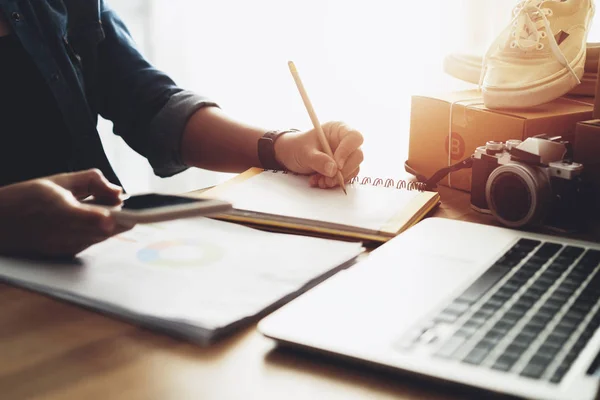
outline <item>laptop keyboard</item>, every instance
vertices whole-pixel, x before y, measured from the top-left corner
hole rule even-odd
[[[434,346],[434,356],[530,378],[559,383],[600,325],[600,272],[600,251],[522,238],[469,287],[449,305],[429,321],[400,340],[399,345],[404,351],[421,345]],[[441,332],[452,332],[444,340],[440,340]]]

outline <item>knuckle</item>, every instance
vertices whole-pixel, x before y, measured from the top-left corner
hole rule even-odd
[[[30,186],[31,190],[38,192],[47,190],[50,186],[51,186],[52,182],[46,179],[38,179],[30,182]]]
[[[357,132],[358,137],[357,142],[358,147],[362,146],[364,143],[364,138],[362,134],[361,136],[361,134]]]
[[[323,123],[323,127],[330,129],[332,129],[338,127],[341,123],[338,121],[329,121],[324,124]]]
[[[354,139],[355,137],[355,139],[359,145],[362,145],[364,141],[364,137],[360,132],[356,130],[352,130],[350,134],[351,134]]]
[[[95,168],[94,168],[87,171],[88,176],[89,176],[94,179],[103,179],[104,177],[102,173],[99,169]]]
[[[331,136],[336,138],[337,136],[338,140],[342,138],[344,133],[347,129],[347,127],[345,123],[340,121],[330,121],[323,125],[324,130]]]
[[[300,155],[301,154],[311,156],[319,152],[318,151],[315,147],[314,147],[309,144],[303,144],[300,149],[301,149]]]
[[[351,152],[351,148],[344,144],[343,144],[338,148],[337,153],[342,157],[347,157],[349,156]]]
[[[106,235],[110,234],[110,231],[108,222],[107,222],[105,217],[100,215],[101,216],[97,216],[94,218],[93,227],[99,232]]]
[[[54,183],[57,182],[63,181],[68,178],[69,174],[70,173],[58,173],[60,174],[56,174],[43,178],[50,181]]]
[[[89,214],[82,216],[82,225],[89,229],[90,228],[95,229],[93,230],[101,229],[103,220],[102,216],[94,213],[89,213]]]
[[[362,150],[358,149],[357,152],[357,161],[358,159],[359,163],[363,163],[361,162],[364,161],[364,154]]]
[[[354,178],[358,175],[360,171],[360,167],[356,167],[356,168],[344,175],[345,179],[348,181]]]
[[[40,198],[47,199],[53,197],[55,190],[55,186],[52,181],[45,179],[38,179],[31,182],[29,186],[28,190],[30,194]]]

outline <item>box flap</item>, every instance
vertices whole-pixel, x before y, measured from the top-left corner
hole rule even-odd
[[[595,120],[591,120],[583,121],[579,122],[580,124],[592,126],[600,126],[600,119],[593,119]]]
[[[528,120],[543,119],[551,117],[589,112],[592,110],[592,105],[587,102],[572,98],[563,97],[542,105],[521,110],[509,110],[511,109],[494,110],[486,108],[483,104],[482,93],[478,90],[466,90],[466,91],[438,93],[428,95],[412,96],[415,97],[424,97],[438,100],[449,103],[454,103],[458,102],[462,105],[467,105],[471,108],[477,109],[482,111],[505,115]]]
[[[435,99],[449,103],[457,102],[461,102],[469,100],[473,100],[472,103],[479,103],[483,104],[482,92],[476,89],[472,90],[467,90],[451,92],[432,92],[420,95],[415,95],[412,97],[420,97],[424,98]]]
[[[575,101],[579,101],[593,106],[595,102],[595,97],[591,96],[573,95],[565,95],[564,98],[567,98]]]

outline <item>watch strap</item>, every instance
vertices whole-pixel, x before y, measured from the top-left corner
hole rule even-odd
[[[288,129],[286,130],[274,130],[266,132],[258,141],[258,157],[262,167],[265,169],[274,170],[283,170],[285,169],[276,159],[274,146],[277,139],[282,135],[289,132],[297,132],[297,129]]]

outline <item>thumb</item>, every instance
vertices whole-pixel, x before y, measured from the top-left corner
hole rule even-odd
[[[101,207],[85,205],[86,204],[76,204],[71,210],[73,221],[82,229],[107,236],[113,235],[117,227],[115,219],[111,216],[110,211]]]
[[[86,205],[77,200],[71,191],[49,180],[46,182],[42,181],[45,185],[46,190],[49,197],[49,207],[47,211],[55,215],[59,220],[63,221],[61,228],[80,233],[85,232],[91,232],[98,237],[98,233],[107,236],[112,234],[116,227],[116,222],[109,209],[98,206]]]
[[[326,154],[316,149],[313,149],[308,152],[306,161],[306,165],[314,171],[324,176],[329,177],[333,177],[337,174],[338,170],[338,166],[332,158]]]
[[[94,169],[74,173],[62,174],[50,178],[53,182],[72,192],[76,198],[81,199],[93,195],[93,196],[107,201],[111,204],[117,204],[122,193],[121,188],[109,182],[99,170]]]

